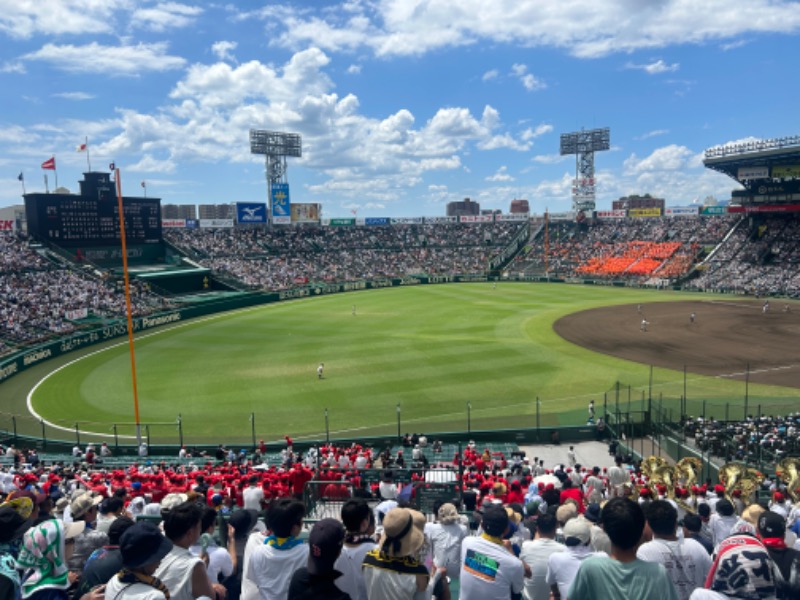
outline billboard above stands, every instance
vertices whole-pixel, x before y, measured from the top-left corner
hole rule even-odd
[[[495,215],[495,222],[508,221],[525,221],[529,219],[529,214],[525,213],[512,213],[508,214]]]
[[[700,208],[700,215],[724,215],[728,213],[728,206],[705,206]]]
[[[785,212],[800,212],[800,204],[772,204],[768,205],[729,206],[729,213],[762,213]]]
[[[236,202],[236,221],[240,224],[267,224],[267,208],[265,203],[240,203]]]
[[[291,218],[289,185],[286,183],[273,183],[271,187],[272,217],[272,223],[277,224],[291,224]]]
[[[742,167],[737,170],[737,178],[740,180],[764,179],[769,177],[769,168],[765,166],[763,167]]]
[[[599,219],[619,219],[627,217],[627,211],[623,209],[614,210],[596,211],[595,216]]]
[[[186,219],[185,222],[185,227],[188,229],[197,229],[199,226],[199,221],[196,219]]]
[[[331,226],[352,226],[356,225],[356,218],[331,218],[328,223]]]
[[[389,219],[391,224],[423,224],[423,217],[396,217]],[[428,222],[428,218],[425,218],[425,221]]]
[[[554,221],[571,221],[575,219],[576,213],[569,211],[571,212],[562,212],[546,213],[549,220]]]
[[[463,215],[459,217],[459,222],[464,223],[490,223],[494,221],[494,215]]]
[[[699,207],[675,207],[671,208],[665,208],[665,216],[671,217],[678,216],[697,216],[699,211]]]
[[[0,231],[16,231],[16,220],[1,219],[0,222]]]
[[[454,223],[458,223],[458,217],[454,216],[437,216],[435,217],[425,217],[423,221],[427,224],[435,224]],[[407,219],[402,222],[422,223],[422,220],[411,220]],[[392,222],[395,222],[394,218]]]
[[[774,166],[772,169],[772,178],[800,178],[800,165],[785,165],[783,166]]]
[[[186,219],[162,219],[162,228],[185,228],[187,227],[186,223]]]
[[[661,217],[661,208],[654,208],[650,208],[628,209],[628,216],[632,218],[642,218]]]
[[[318,223],[320,219],[320,205],[316,203],[293,203],[291,206],[291,223]]]
[[[364,225],[369,226],[385,226],[390,224],[390,219],[383,217],[375,217],[369,218],[369,217],[364,219]]]
[[[200,219],[199,222],[200,228],[232,228],[234,225],[234,219]]]

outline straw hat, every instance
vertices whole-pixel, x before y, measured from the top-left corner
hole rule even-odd
[[[400,557],[413,555],[421,548],[424,542],[424,527],[427,519],[421,512],[404,508],[394,508],[385,515],[383,521],[384,531],[379,544],[382,552],[389,556]]]

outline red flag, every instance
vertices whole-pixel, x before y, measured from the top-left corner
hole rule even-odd
[[[87,150],[87,144],[85,143],[77,146],[76,149],[77,152],[82,152]]]
[[[56,165],[54,156],[42,163],[41,168],[44,170],[56,170]]]

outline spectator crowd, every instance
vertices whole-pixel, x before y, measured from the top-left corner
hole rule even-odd
[[[456,598],[471,599],[627,598],[648,599],[800,598],[800,505],[791,503],[797,492],[774,480],[766,499],[729,497],[723,486],[693,486],[690,502],[677,502],[665,486],[650,487],[642,470],[617,458],[611,468],[580,466],[571,447],[562,463],[545,466],[537,457],[499,455],[470,442],[462,453],[445,459],[438,444],[415,434],[406,448],[377,451],[364,445],[325,445],[299,455],[288,436],[278,464],[267,464],[261,445],[250,455],[220,447],[207,458],[182,448],[179,462],[154,462],[144,457],[124,469],[106,469],[101,461],[111,453],[107,447],[75,447],[74,462],[50,465],[10,446],[5,453],[16,461],[0,473],[0,598],[118,600],[126,598],[293,599],[297,598],[374,599]],[[452,472],[456,496],[422,514],[417,496],[437,470]],[[310,487],[325,489],[320,498],[336,511],[321,515],[308,504]],[[423,467],[430,449],[437,465]],[[401,476],[414,469],[417,479]],[[377,469],[379,482],[367,476]]]

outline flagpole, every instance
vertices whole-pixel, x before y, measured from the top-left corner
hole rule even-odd
[[[21,183],[23,194],[24,195],[26,194],[26,190],[25,185],[24,176],[22,172],[20,172],[20,174],[18,178]]]
[[[88,136],[86,136],[85,139],[86,154],[87,158],[87,163],[88,171],[91,172],[90,155],[89,147],[88,142]]]
[[[132,384],[137,443],[140,446],[142,442],[138,400],[138,395],[136,371],[132,315],[132,307],[130,295],[130,290],[124,217],[123,202],[122,198],[120,172],[118,168],[115,171],[115,177],[118,205],[123,266],[126,307],[127,325],[129,344],[129,350],[131,362]]]
[[[55,181],[55,186],[56,190],[58,188],[57,169],[58,168],[54,168]],[[56,162],[54,160],[54,167],[55,167]],[[54,155],[53,158],[54,159],[55,159]]]
[[[47,175],[48,174],[44,173],[44,181],[47,195],[48,194],[49,194],[48,180]]]

